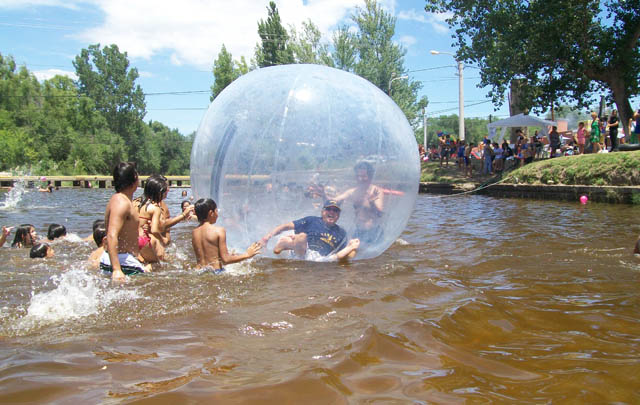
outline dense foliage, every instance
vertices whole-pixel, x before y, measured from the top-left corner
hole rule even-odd
[[[619,0],[506,0],[498,2],[491,0],[426,0],[426,11],[448,13],[447,23],[455,30],[454,38],[458,49],[457,58],[480,67],[481,86],[490,86],[494,103],[501,104],[506,90],[514,79],[519,83],[519,108],[539,112],[559,103],[575,103],[585,107],[592,102],[595,95],[604,90],[608,92],[609,100],[616,103],[622,122],[626,122],[632,113],[629,98],[639,94],[640,50],[638,43],[640,36],[640,15],[637,1]]]
[[[457,136],[459,122],[457,114],[452,114],[429,118],[427,123],[428,141],[428,146],[435,146],[438,144],[437,139],[437,133],[442,132],[452,135],[455,140]],[[488,134],[487,126],[489,123],[489,119],[479,118],[465,118],[465,142],[473,142],[477,144]],[[423,135],[417,135],[418,142],[423,144]]]
[[[188,174],[193,135],[186,137],[158,122],[145,123],[143,119],[146,113],[144,95],[140,87],[135,84],[138,74],[136,68],[130,68],[126,53],[121,53],[115,45],[101,49],[99,45],[91,45],[74,60],[78,82],[62,76],[40,82],[24,66],[18,67],[12,57],[0,55],[0,170],[36,174],[110,174],[115,163],[125,160],[136,161],[141,174],[163,173],[169,175]]]

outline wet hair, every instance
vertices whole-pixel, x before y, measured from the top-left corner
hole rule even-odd
[[[209,211],[215,211],[217,207],[216,203],[212,199],[209,198],[205,199],[199,199],[195,204],[195,212],[199,221],[201,223],[206,221]]]
[[[373,167],[370,163],[365,161],[361,161],[354,166],[354,171],[357,175],[358,170],[366,170],[368,176],[370,181],[373,177],[374,173],[375,172]]]
[[[181,209],[183,212],[185,208],[185,204],[190,204],[192,203],[188,200],[183,200],[185,201],[182,201],[181,205]]]
[[[31,228],[34,228],[34,226],[30,224],[22,224],[16,229],[14,239],[11,246],[15,247],[21,244],[25,247],[33,245],[33,240],[31,240]]]
[[[30,258],[45,258],[49,249],[49,245],[42,243],[40,243],[33,246],[30,251]]]
[[[135,162],[121,162],[115,166],[113,170],[113,179],[114,185],[116,192],[119,192],[135,183],[138,177],[138,175]]]
[[[105,226],[105,222],[104,219],[97,219],[93,222],[92,227],[93,231],[94,230],[99,226]]]
[[[66,229],[63,225],[55,224],[51,224],[48,228],[47,237],[49,240],[53,240],[60,237],[65,236],[67,233]]]
[[[137,210],[141,210],[142,207],[146,205],[148,201],[158,204],[161,202],[164,197],[164,195],[168,188],[168,184],[166,178],[161,175],[151,175],[147,180],[145,184],[143,196],[139,198],[140,203]]]
[[[107,234],[106,228],[104,224],[105,223],[103,223],[93,228],[93,239],[98,247],[102,247],[103,241]]]

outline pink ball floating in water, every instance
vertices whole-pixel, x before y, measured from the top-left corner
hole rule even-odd
[[[586,195],[582,195],[580,198],[580,203],[584,205],[585,203],[586,205],[588,201],[588,197]]]

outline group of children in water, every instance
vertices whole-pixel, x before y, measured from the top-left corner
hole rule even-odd
[[[295,230],[295,236],[281,238],[274,249],[274,253],[289,249],[297,253],[301,250],[316,249],[322,255],[340,259],[354,257],[362,239],[367,243],[372,243],[381,235],[375,221],[358,220],[360,225],[353,239],[347,240],[345,231],[336,223],[340,216],[340,201],[349,198],[354,201],[358,219],[366,213],[375,218],[381,217],[384,190],[370,183],[374,169],[368,164],[357,165],[354,169],[358,186],[326,201],[322,209],[321,216],[303,218],[280,225],[270,232],[261,240],[251,245],[245,253],[237,254],[230,253],[226,244],[226,232],[224,228],[216,225],[218,214],[216,203],[211,199],[200,199],[193,206],[188,199],[181,203],[182,213],[172,218],[165,200],[169,191],[169,182],[163,175],[151,175],[146,181],[142,195],[134,199],[133,195],[140,184],[135,163],[123,162],[116,166],[113,173],[115,192],[107,204],[104,219],[94,220],[92,234],[84,240],[93,240],[98,248],[89,256],[89,267],[109,273],[114,281],[123,280],[125,275],[149,272],[152,264],[165,260],[165,249],[171,241],[170,228],[182,221],[198,219],[199,224],[192,232],[192,244],[198,267],[209,268],[214,272],[224,271],[224,264],[236,263],[257,255],[266,244],[270,238],[285,230]],[[53,257],[54,251],[50,244],[40,242],[33,224],[23,224],[16,229],[12,247],[31,248],[29,257],[36,258]],[[67,228],[58,224],[50,224],[46,237],[50,241],[65,237]],[[0,247],[6,242],[12,228],[2,227]],[[321,196],[327,197],[322,189]]]
[[[32,258],[44,258],[53,257],[54,253],[53,249],[48,243],[40,242],[35,227],[31,224],[22,224],[16,228],[14,238],[11,247],[26,248],[30,248],[29,256]],[[57,239],[62,238],[67,234],[66,228],[62,225],[56,224],[51,224],[48,229],[47,235],[47,239],[50,243]],[[4,245],[13,227],[9,227],[3,226],[0,238],[0,248]]]

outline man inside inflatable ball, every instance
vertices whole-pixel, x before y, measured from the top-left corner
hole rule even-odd
[[[321,256],[334,260],[344,260],[352,258],[356,255],[360,243],[359,239],[352,239],[347,242],[346,231],[337,224],[341,211],[339,204],[334,200],[326,200],[323,206],[320,217],[314,216],[309,216],[279,225],[261,239],[260,243],[265,247],[271,238],[285,231],[294,230],[294,234],[282,236],[275,245],[273,252],[279,255],[282,251],[291,250],[297,257],[305,258],[308,250],[314,251]]]
[[[314,198],[331,199],[340,204],[349,200],[353,205],[356,219],[356,230],[354,236],[362,243],[366,245],[372,245],[383,238],[383,231],[380,222],[384,212],[385,204],[385,190],[371,183],[375,172],[373,167],[368,161],[360,161],[354,167],[356,186],[338,194],[330,187],[315,183],[315,181],[309,186],[305,195],[310,198]],[[390,193],[401,194],[392,190],[386,190]]]

